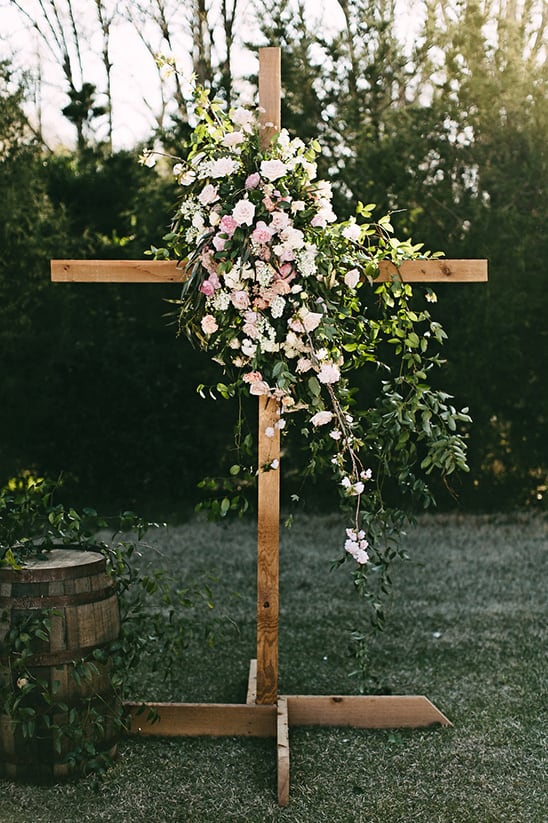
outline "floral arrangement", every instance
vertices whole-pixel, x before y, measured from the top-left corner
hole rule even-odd
[[[379,515],[386,534],[387,508],[381,496],[385,476],[396,476],[402,488],[428,497],[427,486],[414,471],[417,464],[426,473],[438,466],[444,474],[466,467],[464,443],[455,430],[457,421],[470,419],[447,404],[448,395],[430,389],[426,373],[441,360],[429,352],[433,342],[442,343],[445,333],[425,309],[411,309],[412,288],[397,278],[387,283],[376,283],[380,260],[391,260],[397,267],[406,259],[431,256],[418,245],[395,239],[389,215],[372,222],[373,205],[359,204],[355,216],[340,222],[333,210],[331,183],[317,179],[318,143],[292,138],[284,128],[265,145],[258,113],[242,107],[227,111],[203,89],[194,89],[196,124],[185,157],[171,158],[181,192],[170,232],[164,237],[165,247],[150,249],[157,259],[176,258],[184,262],[188,276],[179,303],[179,326],[195,345],[209,352],[232,382],[220,384],[222,394],[233,395],[237,390],[273,398],[279,405],[278,427],[283,430],[299,411],[315,465],[321,451],[333,470],[342,499],[350,504],[352,515],[343,541],[346,554],[356,561],[359,579],[386,564],[386,552],[378,538]],[[366,410],[357,410],[349,375],[366,366],[383,375],[380,396]],[[141,160],[152,166],[159,153],[149,151]],[[426,298],[435,301],[435,295],[427,289]]]

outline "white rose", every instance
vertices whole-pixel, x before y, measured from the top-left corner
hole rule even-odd
[[[226,134],[220,144],[226,147],[233,147],[245,142],[245,136],[242,132],[238,131],[234,131]]]
[[[252,225],[255,213],[255,205],[246,199],[241,199],[235,206],[232,212],[232,216],[238,225],[242,225],[245,224],[249,226]]]
[[[211,184],[207,184],[200,193],[197,198],[200,203],[204,206],[214,202],[218,199],[218,187],[214,186]]]
[[[276,180],[285,175],[288,169],[286,164],[276,158],[272,160],[265,160],[261,162],[260,171],[262,176],[271,182]]]
[[[342,234],[345,238],[354,242],[358,242],[360,240],[361,232],[360,227],[355,223],[351,223],[342,230]]]
[[[321,426],[330,423],[333,417],[333,413],[329,411],[318,411],[309,421],[315,426]]]
[[[356,288],[357,285],[360,280],[360,272],[356,269],[352,269],[345,274],[344,278],[344,282],[346,286],[352,289]]]
[[[212,162],[209,168],[209,175],[214,178],[219,178],[231,175],[238,169],[238,164],[233,158],[224,157]]]

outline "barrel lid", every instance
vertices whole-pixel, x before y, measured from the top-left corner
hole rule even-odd
[[[48,581],[63,578],[80,577],[89,574],[97,574],[106,568],[106,559],[101,553],[66,547],[68,548],[55,548],[39,556],[25,559],[23,568],[16,571],[10,568],[0,568],[0,580],[13,582],[15,574],[17,580],[22,582],[27,581],[31,582]]]

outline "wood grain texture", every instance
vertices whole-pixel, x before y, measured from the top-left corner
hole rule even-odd
[[[145,260],[52,260],[50,264],[52,282],[121,283],[182,283],[186,278],[184,262]]]
[[[129,732],[133,734],[174,737],[181,736],[229,736],[276,737],[277,711],[276,706],[262,706],[243,704],[185,703],[140,703],[128,702],[123,705],[128,709],[130,721]],[[157,720],[148,719],[150,710],[158,716]]]
[[[260,123],[263,128],[261,135],[261,148],[267,148],[273,136],[279,132],[281,127],[281,49],[276,47],[259,48],[259,79],[258,83],[260,114]]]
[[[164,284],[185,282],[186,277],[184,262],[144,260],[52,260],[50,265],[51,269],[51,281],[56,282],[106,283],[160,283]],[[393,278],[413,283],[459,283],[486,282],[488,278],[488,262],[483,259],[442,259],[438,260],[425,260],[405,261],[398,269],[389,261],[381,261],[379,276],[375,282],[386,282]]]
[[[279,580],[280,454],[279,405],[275,400],[264,397],[258,397],[258,532],[257,563],[257,651],[256,704],[276,704],[278,683]],[[259,97],[261,133],[260,138],[261,147],[266,148],[281,126],[281,51],[279,47],[259,48]],[[277,461],[276,468],[269,468],[273,461]]]
[[[246,698],[246,704],[255,704],[257,695],[257,662],[256,658],[250,659],[250,664],[248,676],[248,684]]]
[[[278,805],[283,806],[287,806],[289,802],[290,772],[289,722],[288,721],[288,710],[287,699],[284,697],[279,697],[277,707],[277,785]]]
[[[278,402],[272,398],[259,396],[258,455],[258,539],[257,566],[257,686],[256,703],[261,704],[275,704],[277,699],[278,665],[279,580],[279,551],[280,485],[280,431],[277,426],[280,418]],[[268,469],[274,460],[278,460],[278,468]],[[266,432],[274,433],[270,438]]]
[[[437,724],[451,726],[451,722],[424,696],[329,696],[302,695],[298,696],[287,696],[290,726],[349,726],[355,728],[395,728],[406,727],[413,728],[426,727]]]

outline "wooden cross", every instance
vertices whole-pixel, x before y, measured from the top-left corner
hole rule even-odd
[[[131,716],[131,733],[172,736],[219,735],[277,736],[278,804],[287,805],[289,798],[289,727],[299,725],[326,726],[351,726],[355,728],[423,727],[434,724],[451,725],[449,720],[424,696],[278,696],[279,548],[279,486],[280,470],[261,471],[260,467],[280,459],[280,433],[275,424],[279,418],[279,406],[273,399],[259,396],[258,467],[257,652],[250,665],[246,702],[241,704],[148,703],[144,706],[153,709],[159,718],[151,723],[141,704],[128,704]],[[76,282],[181,283],[185,278],[184,270],[173,261],[52,260],[51,277],[54,282]],[[409,282],[478,282],[487,280],[487,262],[483,260],[419,260],[406,262],[398,269],[388,261],[381,262],[378,280],[382,282],[397,277]],[[261,48],[259,52],[259,99],[262,125],[269,124],[263,131],[264,145],[281,127],[281,77],[279,48]],[[264,434],[267,428],[274,428],[275,436],[271,439]]]

